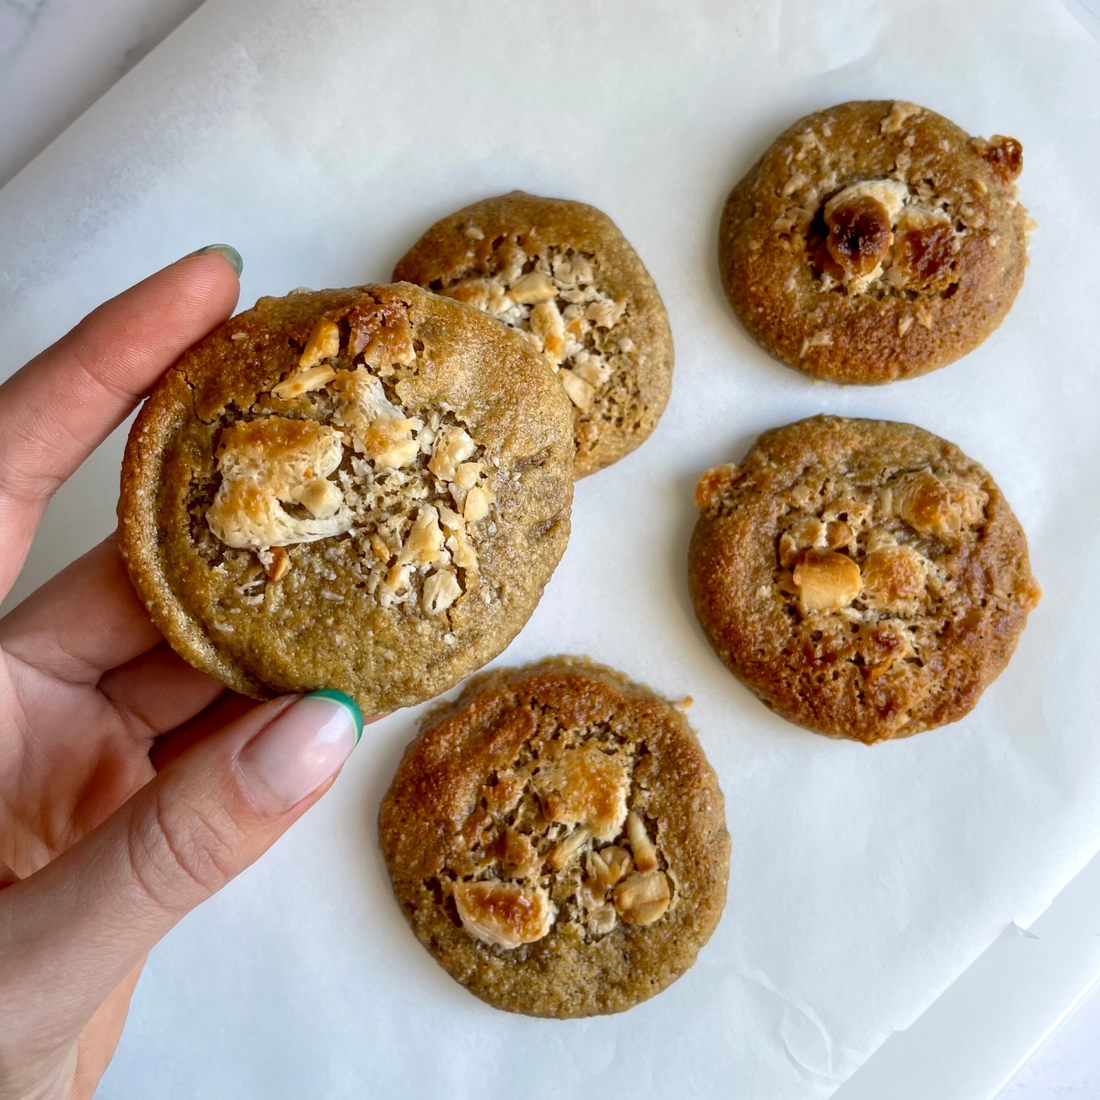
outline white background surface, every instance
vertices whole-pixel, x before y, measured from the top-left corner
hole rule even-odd
[[[113,0],[111,4],[95,5],[96,19],[88,20],[88,13],[92,5],[66,5],[60,0],[48,0],[44,3],[13,3],[9,0],[8,6],[0,10],[4,21],[0,28],[6,59],[12,64],[5,64],[4,77],[8,82],[7,87],[18,89],[13,95],[4,95],[3,91],[8,90],[0,86],[0,103],[5,105],[0,111],[0,122],[5,128],[3,140],[0,144],[0,171],[9,172],[18,165],[20,158],[34,148],[36,141],[42,141],[41,135],[56,127],[67,111],[71,113],[78,101],[77,92],[71,92],[67,100],[61,92],[66,82],[54,78],[47,83],[53,90],[50,100],[33,98],[31,102],[42,103],[41,116],[44,120],[36,138],[31,123],[35,115],[34,111],[23,109],[12,110],[13,104],[27,104],[28,91],[35,87],[35,80],[42,81],[45,74],[50,72],[49,63],[45,60],[53,56],[57,72],[65,71],[73,74],[72,85],[80,84],[82,95],[87,95],[89,89],[97,89],[108,80],[103,70],[125,67],[128,57],[144,51],[150,40],[170,24],[176,13],[195,7],[193,3],[176,3],[174,13],[170,4],[140,4],[133,0]],[[1075,1070],[1072,1056],[1067,1059],[1062,1081],[1044,1075],[1039,1067],[1030,1068],[1010,1087],[1009,1094],[1015,1098],[1030,1095],[1071,1096],[1092,1094],[1086,1091],[1066,1091],[1074,1089],[1074,1074],[1079,1081],[1088,1081],[1087,1071]],[[84,519],[90,519],[90,525],[94,527],[95,519],[86,512],[82,514],[77,506],[76,496],[67,503],[62,501],[63,508],[55,509],[56,514],[50,518],[61,530],[69,532]],[[233,1005],[209,1007],[211,987],[196,984],[194,1005],[196,1012],[217,1013],[224,1007],[231,1013]],[[324,824],[314,823],[314,839],[327,836],[327,830],[339,829],[338,822],[344,819],[343,814],[329,806],[330,820]],[[1022,516],[1027,512],[1018,495],[1012,491],[1002,470],[987,454],[980,454],[994,469]],[[110,1095],[110,1089],[117,1080],[120,1096],[139,1095],[132,1090],[128,1092],[121,1068],[119,1073],[112,1072],[104,1091]],[[362,846],[356,843],[364,838],[360,834],[350,838],[353,842],[350,850],[344,854],[351,864],[362,860]],[[102,42],[103,56],[108,56],[106,50],[110,46],[109,65],[97,64],[92,56],[93,47],[96,42]],[[645,235],[631,227],[623,225],[648,260],[651,254],[642,244]],[[276,988],[271,991],[277,999],[281,988],[287,980],[288,974],[284,971],[271,976]],[[83,540],[78,537],[62,540],[61,553],[75,546],[85,545],[91,538]],[[45,575],[61,561],[50,559],[44,561],[40,559],[38,574]],[[254,882],[250,893],[252,902],[265,891],[265,884]],[[858,1076],[841,1094],[857,1096],[859,1081]],[[991,119],[990,124],[974,125],[975,131],[983,128],[990,132],[998,126],[998,119]],[[348,799],[346,804],[354,804],[363,789],[363,774],[360,770],[359,792]],[[1017,127],[1016,132],[1024,141],[1029,153],[1033,146],[1028,136]],[[238,915],[242,921],[248,921],[248,905],[242,905]],[[217,921],[224,922],[227,915],[224,911],[216,918],[212,918],[212,925],[216,932]],[[124,1062],[129,1046],[133,1045],[124,1040],[124,1049],[120,1057],[120,1067]],[[620,663],[626,668],[637,671],[625,654]],[[418,959],[405,959],[397,965],[412,965],[415,971]],[[820,1082],[810,1082],[810,1089],[806,1095],[818,1092]],[[387,777],[392,769],[392,764],[382,763],[382,774]],[[372,806],[376,804],[378,791],[370,790],[373,800],[361,804]],[[294,865],[293,856],[282,861],[284,870]],[[240,244],[240,237],[227,232],[220,234]],[[660,273],[655,272],[668,298],[670,294]],[[1037,1087],[1036,1081],[1042,1082],[1042,1092],[1019,1091]],[[371,270],[365,273],[377,277],[385,274],[385,270]],[[1056,1041],[1064,1044],[1070,1032],[1064,1031]],[[112,25],[111,16],[112,4],[118,6],[115,15],[116,22]],[[256,288],[256,292],[280,289],[263,285]],[[286,1095],[303,1095],[303,1091],[291,1089]],[[428,220],[443,212],[442,208],[437,211],[433,208]],[[723,781],[728,793],[731,787],[723,771]],[[1029,175],[1025,175],[1025,191],[1030,177],[1031,163],[1029,159]],[[591,648],[601,656],[607,656],[592,643]],[[273,1050],[271,1054],[278,1062],[281,1051]],[[855,83],[866,80],[866,74],[855,77]],[[1028,281],[1030,286],[1036,276],[1034,267]],[[340,868],[340,858],[331,861],[334,868]],[[961,432],[955,432],[954,437],[965,443]],[[899,1096],[896,1090],[888,1093],[880,1092],[880,1096],[884,1095]],[[93,507],[97,503],[96,494],[92,494],[90,502]],[[248,971],[253,981],[256,977],[255,971],[252,967]],[[231,1095],[231,1085],[227,1082],[225,1095]],[[1049,224],[1040,211],[1036,211],[1045,225]],[[679,336],[680,328],[674,315],[674,325]],[[864,94],[860,88],[856,88],[850,94]],[[123,22],[127,25],[121,29],[128,33],[121,33],[118,24]],[[683,370],[683,351],[681,342],[681,375]],[[744,441],[738,438],[736,444],[743,449]],[[71,28],[68,38],[63,29],[67,26]],[[340,1094],[334,1084],[332,1095]],[[1025,1044],[1030,1044],[1032,1038],[1024,1037]],[[984,1093],[976,1092],[972,1095],[988,1095],[988,1089]],[[141,1011],[141,995],[139,994],[138,1011]],[[80,495],[86,500],[90,500],[86,492]],[[314,883],[312,889],[318,889],[322,884]],[[316,983],[306,983],[307,988],[313,988]],[[1043,921],[1048,921],[1053,914],[1047,914]],[[135,1063],[131,1061],[130,1070],[132,1075]],[[959,121],[967,121],[958,112]],[[739,347],[735,349],[744,355],[744,349]],[[1071,985],[1074,977],[1068,976],[1067,980]],[[152,985],[148,977],[143,984]],[[927,1091],[913,1095],[930,1095]],[[234,911],[230,905],[228,914],[232,915]],[[1020,1054],[1026,1049],[1026,1045],[1018,1050]],[[930,95],[925,97],[930,102],[934,102]],[[1057,1051],[1059,1047],[1052,1045],[1052,1051]],[[240,949],[240,943],[235,943],[235,949]],[[1026,198],[1031,202],[1031,195],[1025,194]],[[1055,1054],[1047,1059],[1052,1063]],[[830,99],[826,95],[822,102],[826,102]],[[835,403],[827,407],[839,408]],[[251,257],[254,253],[246,252],[246,256]],[[941,428],[944,433],[950,435],[948,430]],[[887,90],[877,94],[888,95]],[[306,278],[292,281],[310,281]],[[176,992],[187,993],[185,988]],[[49,107],[49,120],[45,119]],[[746,357],[751,360],[753,356],[749,353]],[[179,980],[181,976],[176,974],[174,979]],[[789,1031],[786,1037],[790,1041],[791,1036]],[[842,94],[833,98],[845,98]],[[655,674],[649,678],[658,680]],[[877,1062],[867,1069],[875,1068]],[[55,260],[46,260],[49,265]],[[720,457],[725,458],[728,454],[724,453]],[[197,946],[210,947],[201,943]],[[369,825],[365,831],[370,834]],[[856,65],[855,58],[850,64]],[[1042,572],[1043,580],[1048,579]],[[587,193],[583,197],[593,197]],[[246,299],[249,292],[246,286]],[[1069,992],[1071,997],[1076,990]],[[216,1051],[212,1057],[217,1059]],[[1040,928],[1042,921],[1035,927]],[[1023,918],[1027,914],[1018,914]],[[402,956],[408,953],[402,950]],[[678,378],[679,385],[683,378]],[[401,744],[398,737],[396,744]],[[935,1095],[946,1095],[941,1092]]]

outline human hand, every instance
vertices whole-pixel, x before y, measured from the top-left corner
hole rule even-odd
[[[146,953],[176,922],[260,856],[330,785],[362,732],[362,718],[351,699],[333,692],[254,705],[185,663],[163,642],[128,580],[112,536],[50,581],[0,621],[0,1100],[82,1100],[92,1095],[114,1052]],[[182,259],[101,307],[0,387],[0,598],[11,590],[48,500],[184,350],[229,316],[237,301],[236,252],[209,250]]]

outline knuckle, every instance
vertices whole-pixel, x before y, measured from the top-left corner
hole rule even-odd
[[[238,832],[228,818],[201,811],[197,807],[173,808],[167,805],[161,793],[157,791],[149,808],[129,830],[128,858],[133,877],[140,890],[161,909],[171,912],[185,912],[223,887],[235,874],[231,855]]]

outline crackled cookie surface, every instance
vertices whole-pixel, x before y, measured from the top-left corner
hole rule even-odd
[[[419,940],[457,981],[495,1007],[533,1015],[566,1018],[622,1011],[659,992],[687,970],[716,926],[725,902],[730,846],[718,782],[680,709],[609,669],[579,659],[556,658],[530,668],[495,671],[477,679],[456,702],[428,718],[425,730],[407,753],[380,810],[380,840],[398,902]]]
[[[719,236],[719,261],[727,297],[744,326],[763,348],[783,363],[817,377],[840,383],[879,383],[921,374],[951,362],[978,346],[1003,321],[1022,283],[1027,262],[1027,238],[1034,225],[1018,199],[1015,181],[1022,168],[1022,146],[1011,137],[973,138],[945,118],[914,104],[898,101],[849,102],[802,118],[780,137],[729,194]]]
[[[1041,591],[1031,573],[1024,532],[989,474],[954,445],[910,424],[819,416],[764,433],[741,464],[716,467],[702,475],[695,492],[700,514],[689,553],[689,579],[697,616],[713,648],[734,673],[780,716],[816,732],[869,742],[909,735],[957,720],[972,710],[983,690],[1005,667]]]
[[[257,697],[331,687],[351,694],[368,714],[434,697],[497,654],[526,622],[566,545],[571,497],[572,431],[570,408],[552,372],[528,342],[480,314],[407,284],[311,292],[261,300],[189,350],[156,387],[133,427],[124,460],[119,542],[134,584],[166,638],[185,658],[237,690]]]
[[[434,224],[395,267],[394,275],[479,308],[526,335],[554,367],[573,407],[576,452],[575,476],[580,478],[618,460],[639,445],[653,431],[669,397],[673,364],[673,345],[665,311],[656,287],[638,256],[609,218],[596,208],[572,201],[536,197],[518,191],[471,205]]]

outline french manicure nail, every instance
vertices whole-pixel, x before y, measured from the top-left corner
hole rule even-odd
[[[215,253],[223,257],[234,269],[238,277],[243,273],[243,260],[239,252],[230,245],[222,243],[215,243],[201,248],[190,254],[192,256]]]
[[[245,746],[239,757],[239,766],[246,788],[255,801],[270,812],[282,812],[291,808],[333,776],[344,763],[361,737],[363,726],[362,714],[353,700],[342,692],[326,689],[303,697],[284,711]]]

